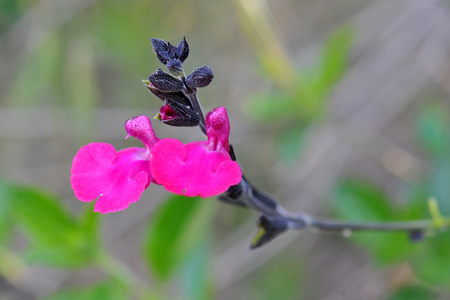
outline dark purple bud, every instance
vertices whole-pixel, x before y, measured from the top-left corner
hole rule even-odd
[[[168,51],[169,47],[168,48],[168,43],[161,39],[151,38],[151,42],[152,44],[153,50],[157,56],[158,60],[165,65],[169,59]]]
[[[409,231],[409,238],[411,242],[419,242],[423,240],[424,238],[424,234],[423,230],[417,229],[418,230],[413,230]]]
[[[172,75],[177,76],[183,76],[184,74],[182,63],[179,59],[172,59],[168,61],[167,60],[166,66],[168,70]]]
[[[182,41],[178,44],[177,48],[179,56],[179,60],[182,62],[184,62],[188,56],[189,54],[189,46],[185,38],[185,36]]]
[[[185,106],[174,101],[170,99],[165,99],[165,105],[161,107],[160,111],[156,117],[158,119],[165,124],[178,127],[189,127],[196,126],[200,123],[200,119],[197,113],[189,107]]]
[[[261,215],[259,219],[258,225],[260,229],[257,234],[254,238],[251,244],[250,248],[253,249],[260,247],[271,241],[273,239],[280,234],[286,231],[288,227],[288,224],[286,219],[280,216],[273,216]]]
[[[186,83],[189,87],[194,88],[200,88],[205,87],[210,84],[214,76],[213,75],[212,69],[208,66],[202,66],[202,67],[195,69],[186,79]]]
[[[164,92],[157,89],[148,81],[144,80],[143,82],[145,83],[150,92],[151,92],[157,97],[163,101],[168,98],[186,106],[191,107],[191,103],[189,99],[185,96],[183,92]]]
[[[151,75],[149,77],[149,81],[152,85],[155,88],[161,91],[166,92],[180,92],[183,88],[183,82],[180,80],[166,73],[162,70],[161,69],[157,69],[157,71]]]

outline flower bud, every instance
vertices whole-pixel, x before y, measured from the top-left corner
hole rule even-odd
[[[157,69],[157,71],[149,76],[149,81],[152,85],[152,86],[161,91],[166,92],[179,92],[182,90],[183,86],[183,82],[180,80],[166,73],[162,70],[161,69]]]
[[[178,59],[172,59],[167,62],[166,65],[167,68],[170,73],[175,76],[182,76],[184,75],[184,71],[182,66],[182,62]]]
[[[214,76],[213,75],[212,69],[208,66],[202,66],[202,67],[195,69],[191,74],[187,76],[186,81],[186,83],[189,87],[194,88],[200,88],[205,87],[210,84]]]
[[[143,80],[144,83],[149,90],[151,92],[157,97],[163,101],[168,98],[186,106],[191,107],[190,99],[186,97],[183,92],[165,92],[161,91],[152,85],[152,83],[148,80]]]
[[[189,46],[187,42],[185,36],[182,41],[181,40],[177,47],[177,48],[179,56],[178,57],[181,62],[184,62],[187,57],[188,57],[189,53]]]
[[[164,64],[172,75],[177,76],[184,76],[184,72],[182,64],[189,55],[189,46],[184,36],[182,41],[176,47],[165,41],[160,39],[151,38],[153,49],[156,54],[159,61]]]
[[[178,127],[191,127],[196,126],[200,123],[200,119],[198,115],[194,110],[171,99],[166,99],[164,104],[155,118],[159,120],[165,124]]]
[[[258,222],[258,225],[260,229],[254,238],[251,244],[250,249],[254,249],[262,246],[270,241],[280,234],[287,230],[288,226],[287,220],[280,216],[275,216],[261,215]]]
[[[168,43],[161,39],[151,38],[151,42],[152,44],[153,50],[157,56],[158,60],[165,65],[169,59],[168,50]]]

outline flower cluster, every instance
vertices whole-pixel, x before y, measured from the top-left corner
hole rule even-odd
[[[240,183],[242,175],[239,165],[232,158],[229,142],[230,126],[226,109],[222,107],[214,109],[204,117],[196,96],[197,88],[207,86],[213,78],[211,67],[203,66],[193,71],[189,76],[185,77],[182,64],[189,54],[189,47],[185,39],[176,47],[162,40],[152,39],[153,48],[158,58],[168,69],[171,75],[159,69],[144,82],[150,91],[164,102],[156,118],[164,123],[173,126],[199,126],[207,136],[207,141],[196,141],[185,144],[178,140],[169,138],[160,139],[156,136],[148,116],[139,116],[128,120],[125,124],[126,133],[144,143],[145,148],[129,148],[118,151],[111,145],[106,143],[91,143],[82,147],[74,157],[71,172],[71,183],[76,197],[82,201],[92,201],[98,198],[93,211],[104,213],[119,211],[127,208],[130,204],[138,201],[142,193],[152,182],[162,186],[167,190],[178,195],[209,197],[218,195],[227,191],[229,187]]]

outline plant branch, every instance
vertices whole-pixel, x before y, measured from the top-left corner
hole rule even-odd
[[[199,126],[202,132],[206,135],[206,130],[204,114],[199,100],[197,96],[197,89],[191,89],[186,83],[186,79],[184,75],[181,79],[184,85],[184,89],[183,90],[184,94],[188,97],[192,105],[194,110],[196,111],[199,116],[200,120]]]
[[[434,228],[433,221],[429,220],[400,221],[390,222],[352,222],[318,218],[307,215],[307,220],[304,214],[297,216],[291,216],[287,218],[295,224],[297,223],[306,224],[301,227],[306,229],[306,227],[329,231],[342,231],[346,230],[355,231],[422,231]],[[299,229],[299,226],[294,225],[290,228]],[[439,228],[445,228],[449,226],[443,226]]]

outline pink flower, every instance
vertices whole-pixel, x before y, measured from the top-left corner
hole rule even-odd
[[[126,209],[130,204],[138,201],[142,192],[149,186],[153,178],[150,168],[149,160],[150,158],[150,149],[158,140],[151,126],[150,120],[145,115],[126,121],[125,128],[129,135],[133,136],[141,140],[147,148],[129,148],[116,152],[115,148],[111,145],[106,143],[92,143],[82,147],[74,157],[71,172],[71,182],[75,195],[79,200],[87,202],[92,201],[98,198],[94,208],[95,212],[107,213]]]
[[[215,110],[207,115],[206,126],[208,141],[193,142],[183,145],[180,141],[173,139],[167,139],[159,140],[153,131],[150,120],[145,116],[141,116],[128,120],[125,125],[128,136],[132,136],[142,141],[146,148],[128,148],[117,152],[112,145],[104,143],[92,143],[82,147],[74,157],[71,172],[71,183],[76,197],[82,201],[88,202],[98,198],[94,208],[95,212],[107,213],[126,209],[130,204],[138,201],[143,191],[149,186],[152,181],[162,185],[169,191],[180,195],[210,197],[224,192],[232,185],[239,183],[241,179],[240,166],[230,158],[228,140],[230,127],[226,110],[222,107]]]
[[[232,185],[239,183],[241,179],[241,171],[239,165],[231,159],[229,152],[229,144],[228,140],[230,131],[230,125],[225,107],[220,107],[209,113],[206,118],[206,125],[208,141],[193,142],[183,145],[180,141],[173,139],[164,139],[155,144],[152,150],[152,157],[150,161],[152,173],[156,182],[160,183],[169,191],[179,195],[209,197],[217,195],[224,192]]]

